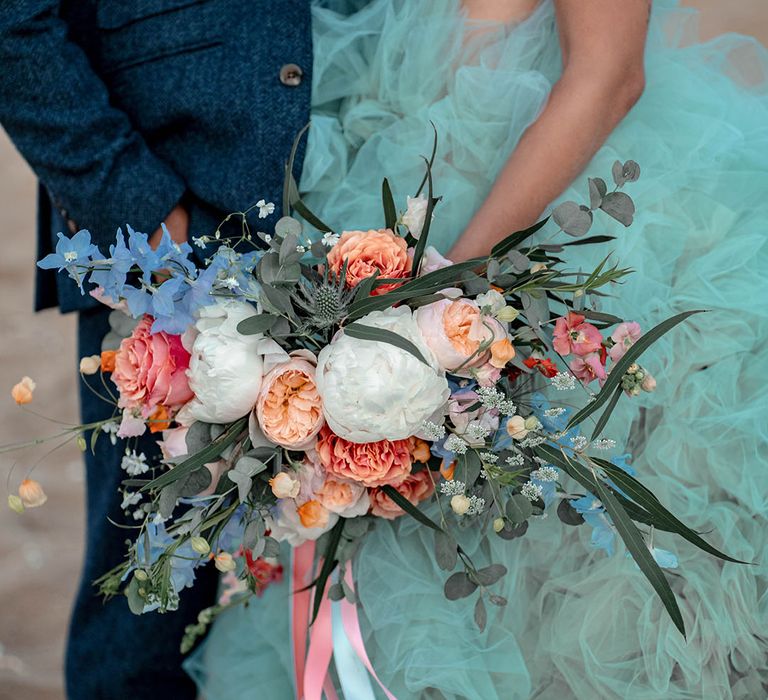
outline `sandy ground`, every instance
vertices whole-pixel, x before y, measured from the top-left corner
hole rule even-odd
[[[81,559],[84,516],[82,469],[78,449],[71,443],[45,459],[33,474],[44,483],[49,499],[46,507],[17,516],[5,507],[6,491],[0,502],[0,700],[55,700],[64,697],[62,686],[62,660],[70,602],[76,586]],[[5,393],[25,373],[33,376],[38,385],[33,407],[48,417],[74,424],[77,419],[74,319],[53,311],[32,315],[34,242],[34,176],[4,135],[0,131],[0,238],[3,247],[0,257],[0,317],[3,329],[0,347],[0,444],[55,433],[57,427],[17,408]],[[705,37],[729,30],[753,34],[768,42],[768,4],[763,0],[692,0],[686,3],[703,8],[702,29]],[[10,484],[13,489],[47,451],[47,447],[18,455],[0,455],[0,475],[4,484],[11,469]]]

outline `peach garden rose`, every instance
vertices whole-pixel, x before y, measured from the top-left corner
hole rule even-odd
[[[322,403],[315,380],[316,359],[312,353],[297,351],[288,361],[277,366],[264,376],[256,404],[255,410],[258,423],[265,436],[271,441],[288,449],[297,450],[305,449],[311,444],[325,422],[322,409]]]
[[[382,279],[401,279],[410,276],[412,262],[407,249],[407,244],[404,238],[398,236],[389,229],[343,232],[337,244],[332,248],[327,257],[329,268],[335,275],[339,275],[346,260],[347,262],[346,285],[352,288],[377,272]],[[396,282],[377,287],[371,295],[381,295],[401,285]]]

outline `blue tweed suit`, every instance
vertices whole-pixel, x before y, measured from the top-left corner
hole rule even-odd
[[[38,248],[41,256],[51,251],[56,231],[87,227],[104,252],[118,227],[130,222],[136,229],[151,233],[180,200],[190,212],[190,233],[210,233],[227,213],[242,210],[262,198],[280,205],[283,165],[295,135],[309,119],[312,58],[310,0],[4,0],[0,5],[0,121],[40,179]],[[90,582],[123,558],[125,532],[109,524],[107,518],[122,520],[118,493],[121,451],[102,439],[96,455],[86,457],[88,498],[86,557],[81,585],[72,618],[67,657],[67,692],[73,700],[137,698],[184,700],[195,696],[194,688],[181,670],[178,647],[184,626],[213,601],[216,581],[210,570],[195,589],[184,591],[179,611],[165,615],[132,616],[122,596],[103,605]],[[79,311],[79,356],[97,353],[108,325],[106,313],[62,275],[38,270],[36,309],[57,306],[63,311]],[[112,409],[85,390],[80,394],[84,422],[108,416]]]

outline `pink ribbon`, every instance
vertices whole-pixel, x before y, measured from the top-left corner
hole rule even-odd
[[[314,594],[322,596],[317,618],[310,628],[312,590],[304,590],[311,582],[314,569],[315,542],[308,541],[293,550],[291,578],[292,590],[292,638],[296,696],[298,700],[321,700],[324,691],[328,700],[339,700],[329,673],[333,650],[333,632],[331,603],[325,590],[314,589]],[[389,700],[397,700],[378,678],[366,652],[361,632],[356,604],[350,602],[345,598],[340,603],[343,628],[355,653]],[[345,573],[345,581],[354,593],[354,584],[350,566]],[[310,646],[307,651],[307,638]]]
[[[376,681],[389,700],[397,700],[395,696],[388,690],[378,677],[371,663],[366,651],[362,636],[356,604],[351,602],[345,597],[341,602],[342,623],[346,634],[356,654],[367,670]],[[350,566],[346,568],[345,580],[350,589],[354,592],[354,583]]]

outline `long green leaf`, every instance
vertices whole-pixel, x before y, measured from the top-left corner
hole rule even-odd
[[[628,368],[639,358],[641,354],[666,333],[680,323],[695,314],[705,312],[701,310],[695,310],[676,315],[664,321],[645,334],[633,345],[627,351],[620,361],[614,364],[604,385],[593,401],[574,415],[569,422],[566,430],[581,423],[589,416],[595,412],[611,398],[616,388],[620,386],[621,381]]]
[[[574,478],[591,491],[601,501],[628,550],[660,598],[678,630],[685,636],[685,626],[677,602],[666,578],[648,548],[642,535],[618,499],[602,481],[577,461],[570,459],[550,446],[541,445],[535,449],[543,458],[562,467]]]
[[[686,636],[685,625],[677,602],[673,592],[663,572],[653,557],[642,535],[619,502],[600,480],[596,479],[597,495],[611,517],[616,528],[634,559],[661,599],[673,622],[682,635]]]
[[[398,491],[393,487],[389,485],[384,485],[381,490],[398,506],[422,524],[438,532],[443,532],[442,528],[413,504]]]
[[[291,199],[291,187],[293,179],[293,174],[294,164],[298,148],[303,137],[311,125],[308,123],[301,129],[295,138],[291,148],[290,155],[285,167],[285,175],[283,187],[283,194],[282,198],[283,202],[282,211],[282,216],[286,216],[290,213]]]
[[[597,458],[590,458],[601,467],[615,484],[631,498],[653,516],[656,522],[664,525],[666,530],[677,533],[685,539],[704,551],[725,561],[744,564],[749,563],[731,557],[718,550],[700,537],[696,532],[689,528],[664,507],[652,493],[636,479],[611,463]]]
[[[436,200],[433,198],[433,182],[430,162],[426,162],[427,170],[427,181],[428,185],[427,198],[427,207],[424,221],[421,233],[414,249],[412,269],[417,275],[426,246],[431,226],[433,213]]]
[[[395,232],[396,232],[397,218],[397,212],[396,207],[390,186],[387,178],[384,178],[382,185],[382,202],[385,220],[385,227]]]
[[[316,620],[323,598],[326,594],[326,584],[329,577],[338,563],[336,559],[336,554],[342,535],[345,523],[345,518],[340,518],[332,529],[328,545],[323,554],[323,563],[317,579],[313,582],[314,590],[313,602],[312,623]]]
[[[415,197],[418,197],[421,193],[427,181],[428,174],[433,166],[437,151],[438,143],[438,136],[437,129],[434,122],[430,121],[434,133],[432,151],[428,162],[429,168],[425,174],[416,193]]]
[[[605,410],[602,414],[597,422],[590,439],[593,441],[598,437],[607,423],[620,398],[622,391],[621,387],[617,387],[614,392]]]
[[[353,323],[343,328],[344,333],[358,339],[363,340],[388,343],[411,354],[424,364],[430,366],[417,346],[411,341],[397,333],[385,329],[373,327],[358,323]]]
[[[230,445],[238,439],[247,425],[248,418],[244,417],[233,423],[218,437],[200,451],[145,485],[140,491],[157,490],[186,476],[206,464],[212,462]]]
[[[550,217],[547,217],[528,228],[511,234],[495,245],[491,251],[491,257],[495,258],[502,257],[515,248],[543,227],[548,221]]]

